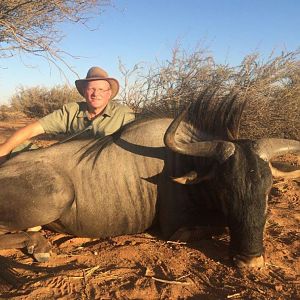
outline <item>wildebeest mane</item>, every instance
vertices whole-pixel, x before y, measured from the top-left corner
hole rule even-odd
[[[122,133],[130,127],[139,122],[143,122],[150,119],[169,117],[176,117],[187,105],[191,104],[185,121],[190,124],[194,131],[204,134],[212,139],[233,140],[238,138],[240,121],[244,107],[246,102],[239,99],[236,91],[231,91],[226,93],[221,91],[219,87],[210,87],[204,90],[199,96],[194,99],[186,99],[178,103],[166,101],[147,107],[142,111],[136,115],[136,120],[122,127],[118,131],[111,135],[91,141],[83,150],[80,160],[93,154],[94,161],[96,161],[103,149],[119,138]]]
[[[171,100],[159,102],[144,109],[140,115],[140,118],[147,118],[151,117],[155,118],[170,117],[174,118],[184,109],[190,104],[190,107],[185,121],[191,125],[194,129],[200,133],[204,133],[212,139],[218,139],[229,140],[238,139],[240,122],[246,102],[245,100],[239,99],[238,92],[233,89],[229,91],[225,91],[220,86],[220,84],[215,84],[208,87],[196,96],[191,96],[191,98],[185,98],[178,101]]]
[[[214,89],[206,89],[192,104],[189,110],[187,120],[196,130],[196,131],[204,133],[214,139],[231,140],[238,139],[239,133],[240,122],[246,102],[247,101],[239,99],[237,92],[233,91],[221,94],[217,87]]]
[[[143,120],[144,119],[137,118],[136,120],[127,124],[111,135],[109,135],[99,138],[94,139],[83,148],[79,151],[83,152],[80,157],[79,160],[80,161],[85,158],[89,157],[91,155],[92,159],[93,157],[95,162],[101,153],[103,149],[112,144],[119,138],[123,131],[132,126],[132,124],[136,124],[138,122],[142,122]]]
[[[94,157],[94,162],[95,162],[101,153],[104,148],[113,143],[116,137],[117,133],[113,134],[115,135],[110,135],[100,138],[93,139],[90,143],[87,144],[84,148],[80,149],[80,152],[84,152],[80,155],[79,162],[88,157],[96,152],[95,158],[93,155],[90,157]]]

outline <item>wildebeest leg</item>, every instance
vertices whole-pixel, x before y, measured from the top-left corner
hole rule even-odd
[[[189,242],[198,241],[202,239],[208,239],[212,238],[213,235],[219,235],[225,232],[225,227],[217,226],[196,226],[192,227],[183,227],[177,230],[169,239],[175,241],[179,240],[180,241],[185,242]]]
[[[160,227],[163,238],[170,239],[174,233],[176,233],[181,228],[186,227],[190,220],[189,216],[185,213],[187,200],[182,196],[181,185],[170,182],[161,182],[158,187],[159,191],[159,219]]]
[[[8,233],[0,236],[0,249],[24,248],[26,247],[29,254],[33,254],[35,259],[40,262],[49,260],[51,247],[48,241],[43,237],[41,233],[37,232],[20,232],[18,233]]]
[[[222,233],[226,224],[226,220],[221,212],[214,210],[209,210],[208,206],[205,201],[199,205],[199,198],[202,199],[198,190],[189,187],[189,192],[187,192],[187,187],[180,184],[168,181],[169,182],[162,182],[159,186],[159,220],[163,237],[171,240],[190,241],[208,238],[213,235]],[[203,195],[203,198],[207,198],[207,195]]]

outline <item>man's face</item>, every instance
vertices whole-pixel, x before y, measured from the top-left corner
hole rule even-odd
[[[90,108],[95,109],[104,109],[104,108],[108,103],[110,99],[112,92],[110,86],[110,85],[107,81],[103,80],[97,80],[93,81],[89,81],[86,86],[84,95],[87,103]]]

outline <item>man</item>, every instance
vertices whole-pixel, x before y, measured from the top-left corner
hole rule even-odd
[[[110,101],[117,95],[119,88],[119,84],[117,80],[108,76],[105,70],[98,67],[92,67],[89,70],[85,79],[80,79],[75,81],[76,88],[80,94],[84,97],[86,101],[66,104],[60,109],[53,112],[39,120],[26,126],[17,131],[0,146],[0,164],[6,161],[13,149],[21,145],[27,140],[31,138],[44,133],[53,134],[63,133],[73,135],[79,132],[79,136],[86,135],[102,137],[113,133],[121,127],[134,119],[134,114],[132,110],[126,107]]]

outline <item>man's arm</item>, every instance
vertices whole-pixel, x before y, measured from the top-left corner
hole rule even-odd
[[[42,126],[39,121],[30,124],[18,130],[2,144],[0,144],[0,164],[1,164],[6,161],[8,157],[7,157],[10,152],[25,141],[31,138],[41,134],[45,132]]]

